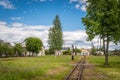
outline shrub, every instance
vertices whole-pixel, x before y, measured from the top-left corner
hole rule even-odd
[[[71,55],[71,51],[70,50],[66,50],[62,52],[64,53],[62,54],[67,55]]]
[[[94,47],[96,46],[92,46],[92,47],[91,51],[92,55],[96,55],[96,53],[94,53],[98,50]]]

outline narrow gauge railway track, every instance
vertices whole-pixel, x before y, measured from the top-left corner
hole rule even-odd
[[[86,57],[82,57],[81,59],[77,64],[72,70],[65,78],[64,80],[81,80],[84,67],[84,62],[85,64]]]

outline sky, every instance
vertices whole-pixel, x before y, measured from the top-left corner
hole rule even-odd
[[[5,41],[13,43],[16,42],[22,42],[25,38],[30,37],[39,37],[47,48],[48,44],[47,45],[48,36],[48,32],[49,28],[53,26],[53,21],[56,15],[59,15],[62,26],[64,43],[64,46],[69,47],[71,47],[72,44],[76,45],[78,47],[85,48],[89,48],[91,47],[91,43],[94,43],[95,46],[98,46],[98,40],[96,37],[92,42],[88,42],[86,41],[87,35],[85,32],[85,27],[82,22],[81,18],[86,16],[86,7],[87,3],[85,2],[88,0],[0,0],[0,39]],[[113,43],[110,44],[111,48],[116,48]],[[117,46],[118,49],[120,46]]]

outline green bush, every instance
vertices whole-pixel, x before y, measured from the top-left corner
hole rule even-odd
[[[94,53],[98,50],[94,47],[96,46],[92,46],[92,47],[91,51],[92,55],[96,55],[96,53]]]
[[[45,50],[45,55],[48,55],[49,54],[49,50],[47,50],[49,49]]]
[[[77,48],[75,48],[75,52],[77,53],[81,53],[81,50]]]
[[[71,51],[70,50],[66,50],[62,52],[64,53],[62,54],[67,55],[71,55]]]
[[[46,55],[51,54],[55,54],[55,51],[52,49],[49,49],[45,50],[45,53]]]
[[[113,52],[112,50],[113,54],[114,55],[119,55],[120,57],[120,50],[115,49]]]

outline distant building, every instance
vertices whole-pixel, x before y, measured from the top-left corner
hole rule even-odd
[[[63,53],[61,50],[57,51],[56,49],[55,54],[55,56],[59,56],[64,54]]]
[[[42,47],[42,48],[37,55],[40,56],[45,56],[45,47]]]
[[[99,56],[102,55],[104,55],[104,52],[102,51],[96,51],[95,54]]]
[[[81,48],[81,56],[89,56],[90,54],[89,49]]]

